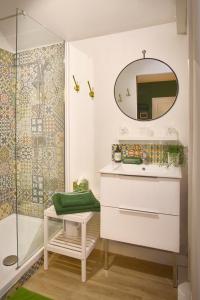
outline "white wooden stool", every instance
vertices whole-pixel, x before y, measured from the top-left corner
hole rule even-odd
[[[48,251],[54,252],[59,254],[76,258],[81,260],[81,276],[82,282],[86,282],[86,261],[91,252],[95,247],[96,242],[99,236],[99,221],[98,223],[99,218],[98,213],[91,212],[77,213],[73,214],[57,215],[53,205],[44,211],[44,269],[48,271]],[[77,237],[68,236],[64,230],[64,226],[53,238],[49,239],[48,234],[48,219],[51,218],[63,220],[63,224],[66,221],[78,222],[81,226],[81,230]],[[98,218],[92,218],[96,216]]]

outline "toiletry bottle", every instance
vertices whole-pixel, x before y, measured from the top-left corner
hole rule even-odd
[[[114,161],[117,162],[121,162],[122,158],[122,156],[121,151],[119,146],[118,144],[114,152]]]

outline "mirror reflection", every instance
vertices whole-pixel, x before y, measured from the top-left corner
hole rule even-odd
[[[134,61],[125,67],[119,74],[115,83],[114,93],[116,102],[121,111],[129,117],[138,120],[153,120],[158,118],[168,112],[175,103],[178,93],[178,81],[175,72],[165,63],[159,60],[150,58],[145,58]]]

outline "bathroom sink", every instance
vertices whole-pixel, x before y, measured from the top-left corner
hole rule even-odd
[[[176,167],[170,166],[171,167],[162,166],[151,164],[146,165],[144,164],[137,165],[133,164],[129,164],[117,163],[113,162],[111,163],[100,170],[100,173],[111,174],[127,175],[138,176],[160,177],[173,178],[180,178],[182,177],[181,173],[181,169],[180,167]]]

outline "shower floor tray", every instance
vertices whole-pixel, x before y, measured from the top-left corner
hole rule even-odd
[[[16,214],[13,214],[0,221],[0,239],[1,243],[0,250],[0,299],[9,289],[12,285],[16,283],[25,272],[41,257],[43,253],[43,249],[40,244],[40,246],[31,258],[26,261],[21,267],[17,268],[17,264],[10,266],[3,266],[3,260],[6,256],[11,255],[17,255],[17,248],[16,225]],[[37,230],[43,226],[43,220],[38,218],[33,218],[28,216],[24,216],[20,215],[19,218],[20,223],[20,227],[29,229],[29,235],[23,235],[23,245],[21,245],[22,248],[21,255],[21,261],[23,262],[27,256],[28,250],[29,250],[34,239],[34,235]],[[34,230],[30,230],[34,227]]]

